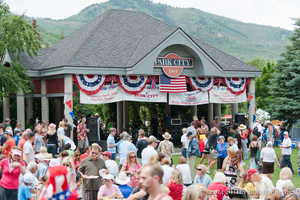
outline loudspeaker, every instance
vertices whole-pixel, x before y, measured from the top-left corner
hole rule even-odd
[[[247,121],[245,115],[245,114],[238,113],[236,114],[235,115],[234,119],[235,123],[239,124],[243,124],[246,125]]]

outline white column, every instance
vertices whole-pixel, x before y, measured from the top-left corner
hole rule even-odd
[[[193,106],[193,119],[195,120],[199,119],[198,118],[197,105]]]
[[[67,101],[71,100],[73,106],[73,84],[72,75],[67,74],[67,75],[64,76],[64,116],[67,118],[68,122],[72,124],[73,123],[73,119],[71,115],[70,114],[71,111],[73,111],[73,109],[70,109],[66,104]]]
[[[42,121],[49,122],[49,101],[47,96],[45,95],[47,94],[46,87],[46,81],[47,80],[43,79],[41,81],[41,109],[42,117]]]
[[[123,102],[118,102],[116,103],[117,105],[117,130],[119,131],[121,130],[123,126],[122,127],[123,118],[122,120],[123,116]]]
[[[235,103],[231,104],[232,118],[234,122],[235,120],[235,116],[238,112],[238,103]]]
[[[221,104],[214,104],[214,110],[215,116],[217,116],[221,118],[222,117],[221,114],[222,116],[221,109]]]
[[[209,103],[208,106],[208,123],[210,124],[214,118],[214,110],[213,103]]]
[[[3,122],[6,118],[10,118],[10,101],[9,97],[3,97]]]
[[[26,113],[25,111],[26,118],[26,122],[29,123],[30,123],[30,119],[34,118],[33,117],[33,98],[32,96],[28,96],[26,99],[26,108],[25,106]]]
[[[128,127],[128,102],[127,101],[123,101],[123,128],[125,131]]]
[[[249,128],[253,128],[253,125],[254,121],[253,123],[254,116],[256,112],[256,108],[255,93],[256,88],[255,85],[255,79],[251,79],[250,86],[249,84],[249,89],[248,96],[251,96],[251,98],[249,102],[249,106],[248,110],[249,116]]]
[[[20,123],[22,128],[25,128],[25,99],[23,91],[18,91],[17,94],[16,98],[17,108],[17,119],[18,123]]]

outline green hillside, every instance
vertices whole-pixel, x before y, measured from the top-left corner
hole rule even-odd
[[[154,3],[149,0],[111,0],[104,3],[94,4],[84,9],[79,13],[63,20],[41,19],[37,19],[39,27],[43,30],[42,38],[50,44],[69,34],[79,28],[107,10],[112,8],[134,10],[141,11],[162,20],[171,25],[183,27],[182,28],[188,33],[228,53],[238,57],[246,61],[256,57],[272,59],[275,60],[279,58],[285,47],[288,43],[288,38],[292,32],[284,29],[274,27],[245,23],[235,20],[207,13],[198,9],[190,8],[177,8],[161,4]]]

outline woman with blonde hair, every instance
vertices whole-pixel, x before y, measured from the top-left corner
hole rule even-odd
[[[127,172],[125,173],[131,176],[129,185],[132,187],[136,187],[138,184],[137,180],[138,172],[141,167],[137,159],[137,156],[135,152],[129,152],[127,156],[126,160],[121,169],[121,171]]]
[[[284,188],[289,188],[295,185],[293,184],[292,180],[293,174],[290,168],[289,167],[285,167],[283,168],[282,168],[279,174],[279,179],[276,183],[276,189],[280,192],[283,197],[284,194]]]
[[[182,199],[183,185],[182,176],[181,172],[177,169],[174,169],[172,172],[171,176],[169,180],[168,186],[169,190],[169,196],[171,196],[173,200],[180,200]]]
[[[207,200],[208,198],[208,191],[203,185],[199,184],[194,184],[188,187],[187,187],[183,195],[183,200]]]

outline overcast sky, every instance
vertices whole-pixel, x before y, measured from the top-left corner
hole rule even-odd
[[[177,7],[192,7],[200,9],[204,11],[219,15],[228,17],[245,22],[275,26],[292,30],[294,21],[291,18],[300,18],[300,0],[151,0],[154,2],[158,2]],[[104,2],[108,0],[4,0],[10,7],[12,12],[19,14],[25,14],[34,17],[46,17],[56,19],[62,19],[78,13],[81,10],[91,4]]]

